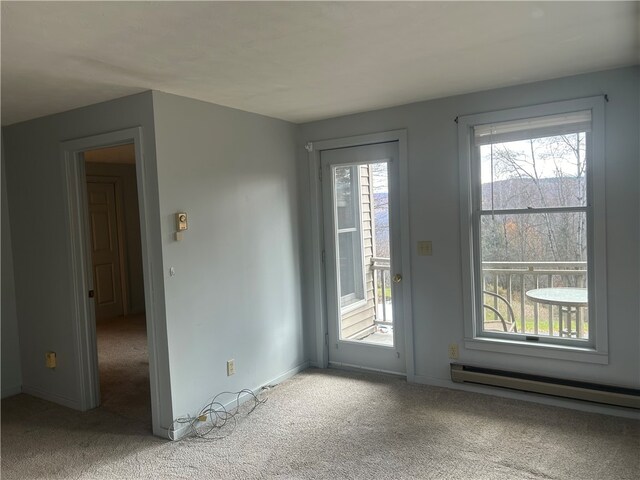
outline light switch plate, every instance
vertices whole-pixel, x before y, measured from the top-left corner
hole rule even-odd
[[[54,352],[47,352],[46,355],[46,367],[52,369],[56,368],[57,363],[56,358],[56,353]]]
[[[418,241],[418,255],[423,256],[431,256],[432,254],[432,241]]]

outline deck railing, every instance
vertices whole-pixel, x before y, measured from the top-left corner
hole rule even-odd
[[[392,325],[393,319],[391,300],[391,287],[390,258],[374,257],[371,260],[371,268],[373,275],[374,299],[376,315],[375,323],[382,325]]]
[[[587,262],[482,262],[482,274],[483,290],[500,296],[506,299],[513,311],[518,332],[531,334],[556,336],[560,335],[559,324],[559,308],[533,302],[526,297],[526,292],[531,289],[561,287],[587,287]],[[370,266],[373,274],[375,311],[376,315],[375,324],[392,325],[393,321],[391,302],[391,279],[389,258],[373,257]],[[574,315],[578,327],[577,336],[581,338],[588,338],[588,308],[579,307],[567,313]],[[499,300],[495,295],[487,295],[484,302],[496,309],[500,309]]]
[[[482,274],[483,290],[499,295],[506,299],[512,307],[518,332],[554,336],[560,335],[558,317],[561,313],[558,308],[533,302],[526,297],[526,291],[541,288],[572,287],[586,288],[587,278],[587,262],[482,262]],[[588,338],[587,308],[579,307],[565,313],[575,315],[576,323],[578,327],[577,338]],[[494,295],[486,295],[484,303],[499,309],[499,299]],[[485,317],[485,329],[487,324]]]

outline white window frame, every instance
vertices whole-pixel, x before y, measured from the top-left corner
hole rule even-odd
[[[341,233],[353,233],[352,239],[354,250],[354,273],[355,291],[343,296],[341,293],[341,283],[339,273],[337,278],[340,303],[341,314],[347,313],[363,306],[366,302],[365,290],[366,278],[364,270],[364,242],[362,228],[362,203],[360,179],[360,165],[347,165],[355,175],[354,181],[351,182],[352,186],[352,191],[355,204],[355,227],[339,229],[338,224],[338,211],[337,192],[335,186],[335,170],[338,168],[344,168],[346,165],[334,165],[331,169],[333,192],[335,231],[335,239],[336,251],[339,252],[339,238]],[[339,265],[339,253],[338,258],[337,272],[340,273],[341,269]]]
[[[460,169],[461,227],[461,249],[463,284],[463,305],[465,324],[465,347],[471,349],[604,364],[608,363],[607,293],[606,278],[605,157],[605,127],[604,96],[598,96],[463,116],[458,117],[458,142]],[[589,341],[564,338],[547,338],[540,336],[537,342],[528,342],[525,335],[487,335],[482,331],[481,324],[483,313],[478,306],[477,298],[480,256],[475,239],[474,210],[482,207],[474,204],[474,193],[480,183],[480,168],[474,168],[473,140],[474,126],[591,110],[592,123],[586,169],[587,175],[587,222],[589,310]]]

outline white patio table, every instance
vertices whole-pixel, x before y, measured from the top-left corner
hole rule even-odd
[[[582,319],[579,310],[579,308],[588,306],[588,292],[587,288],[554,287],[556,288],[541,288],[527,291],[526,296],[534,302],[541,304],[559,306],[559,330],[561,336],[570,336],[575,335],[580,339],[582,335]],[[572,314],[576,314],[576,331],[572,331]],[[565,313],[567,320],[567,327],[564,329],[563,318]]]

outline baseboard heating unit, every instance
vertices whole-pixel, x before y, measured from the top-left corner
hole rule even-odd
[[[451,363],[451,378],[453,382],[495,386],[510,389],[568,398],[604,404],[640,409],[640,390],[636,389],[590,383],[500,370],[467,365],[456,363]]]

